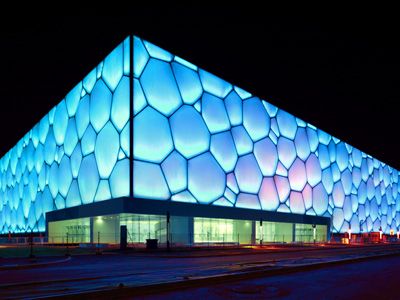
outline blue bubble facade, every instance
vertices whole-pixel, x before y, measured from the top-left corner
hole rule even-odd
[[[332,232],[347,232],[350,226],[353,233],[377,231],[381,228],[386,233],[400,228],[400,201],[398,181],[398,171],[342,141],[251,94],[146,41],[134,38],[134,197],[141,198],[271,211],[332,217]]]
[[[130,145],[129,114],[129,84],[130,80],[129,37],[121,44],[68,93],[65,98],[46,115],[0,160],[0,233],[16,232],[45,231],[45,216],[46,212],[129,195],[129,149]]]
[[[398,179],[398,171],[342,141],[200,68],[140,38],[130,37],[123,42],[92,71],[0,160],[0,234],[11,232],[46,231],[46,212],[129,196],[131,202],[144,199],[164,201],[193,203],[199,205],[218,206],[327,217],[332,218],[331,232],[346,232],[350,226],[353,233],[382,230],[386,233],[400,228],[400,201]]]

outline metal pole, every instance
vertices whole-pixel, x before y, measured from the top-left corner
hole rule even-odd
[[[30,237],[30,256],[28,257],[32,258],[34,257],[33,252],[33,233],[31,230]]]
[[[100,249],[100,232],[98,232],[98,239],[97,244],[96,255],[100,255],[101,254]]]
[[[69,234],[67,231],[66,236],[66,256],[70,256],[69,249]]]
[[[168,210],[167,212],[167,229],[166,227],[167,233],[167,251],[171,250],[170,249],[170,235],[169,237],[170,233],[170,214]]]

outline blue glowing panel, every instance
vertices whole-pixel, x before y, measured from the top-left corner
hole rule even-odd
[[[205,91],[214,95],[220,98],[225,98],[232,89],[232,85],[228,83],[220,78],[212,74],[201,69],[199,71],[200,78],[204,91]]]
[[[149,163],[135,160],[134,163],[136,176],[133,177],[134,183],[134,196],[138,198],[145,198],[161,200],[166,200],[170,198],[170,192],[161,168],[158,164]]]
[[[192,157],[208,150],[210,142],[210,134],[202,118],[194,108],[190,106],[184,105],[170,118],[171,129],[175,147],[180,153],[188,159]]]
[[[92,92],[90,100],[90,120],[92,125],[96,132],[99,132],[106,123],[110,118],[110,114],[112,99],[112,95],[110,90],[105,84],[103,80],[99,80],[95,85]]]
[[[210,153],[206,153],[189,160],[188,165],[188,186],[189,190],[197,200],[201,203],[207,204],[221,197],[224,193],[226,182],[226,176],[222,169]]]
[[[66,132],[68,124],[68,115],[66,106],[65,101],[63,101],[57,106],[55,114],[53,126],[54,134],[57,145],[62,145],[64,142]]]
[[[282,135],[283,136],[292,140],[294,139],[296,134],[297,126],[296,120],[294,116],[282,110],[279,110],[276,117],[279,128],[279,130]]]
[[[235,91],[232,91],[225,99],[225,104],[229,119],[232,126],[241,125],[242,123],[242,100]]]
[[[112,197],[115,198],[127,196],[129,195],[129,172],[130,168],[129,163],[129,159],[127,158],[117,162],[112,172],[109,180],[111,192]]]
[[[101,178],[108,178],[110,175],[114,166],[116,163],[120,146],[119,143],[119,135],[117,131],[110,121],[108,122],[99,133],[96,140],[95,153],[97,164],[98,170]]]
[[[233,171],[236,164],[237,158],[237,154],[232,136],[232,134],[228,131],[220,133],[211,136],[211,143],[210,150],[213,155],[217,161],[226,173]]]
[[[289,199],[289,204],[291,212],[297,214],[304,214],[305,212],[305,208],[302,195],[300,192],[291,191]]]
[[[178,152],[174,151],[165,159],[161,165],[164,174],[169,188],[172,193],[177,193],[187,188],[187,162],[185,158],[181,155]]]
[[[152,57],[169,62],[173,59],[173,55],[167,51],[157,46],[146,41],[143,42],[147,50],[151,57]]]
[[[304,161],[307,159],[310,153],[310,148],[306,131],[306,129],[302,128],[298,128],[297,131],[295,139],[295,144],[296,150],[298,157]]]
[[[245,128],[254,142],[259,140],[267,136],[269,132],[270,126],[270,119],[259,98],[254,97],[243,102],[243,124]]]
[[[71,156],[72,153],[78,142],[78,137],[76,129],[76,123],[74,118],[70,118],[68,122],[68,125],[65,140],[64,147],[64,151],[66,155]],[[39,145],[35,148],[39,149]]]
[[[82,84],[81,82],[75,86],[67,95],[66,97],[66,101],[67,109],[69,117],[71,117],[75,116],[79,103],[81,96],[82,88]]]
[[[297,191],[302,191],[305,186],[307,182],[307,178],[305,166],[303,162],[299,159],[296,159],[292,166],[290,167],[288,176],[290,184],[292,190]]]
[[[264,176],[273,176],[275,173],[278,161],[278,156],[276,147],[272,141],[268,138],[264,138],[254,144],[254,154],[257,160],[259,166]]]
[[[230,125],[223,101],[217,97],[207,93],[205,93],[202,98],[202,102],[201,106],[202,108],[202,115],[206,124],[208,128],[211,133],[216,133],[230,129]]]
[[[240,189],[240,191],[247,193],[258,193],[261,184],[262,178],[262,174],[259,168],[256,160],[253,154],[247,154],[247,155],[240,157],[238,161],[234,172]]]
[[[291,140],[290,140],[286,138],[282,137],[280,138],[279,138],[277,147],[279,160],[284,166],[288,169],[294,161],[296,157],[296,152],[294,144]]]
[[[321,181],[321,175],[322,177],[320,163],[316,155],[312,154],[311,154],[307,160],[306,163],[306,167],[308,183],[313,187]]]
[[[140,83],[138,79],[134,79],[134,87],[133,85],[134,93],[134,115],[138,114],[145,106],[146,108],[147,102],[145,96]]]
[[[240,208],[255,209],[261,209],[260,203],[258,198],[257,196],[252,194],[240,193],[237,199],[235,206]]]
[[[129,118],[129,112],[130,108],[129,101],[129,77],[124,76],[118,85],[114,93],[113,98],[111,112],[111,119],[116,128],[120,131],[123,129]]]
[[[178,63],[172,63],[172,66],[177,83],[184,103],[189,104],[194,104],[200,97],[203,91],[202,88],[198,73],[192,69],[182,65]]]
[[[243,155],[248,153],[252,151],[253,149],[253,143],[250,137],[247,132],[244,128],[243,126],[236,126],[238,127],[233,127],[232,130],[231,130],[235,145],[238,155]]]
[[[262,182],[259,194],[260,203],[263,210],[274,211],[277,209],[280,203],[279,198],[273,178],[267,177],[265,177]]]
[[[134,53],[133,62],[134,66],[133,70],[135,78],[136,77],[140,77],[140,76],[144,69],[148,61],[149,57],[149,55],[141,40],[139,38],[135,37],[134,38]]]
[[[104,61],[103,67],[102,74],[104,81],[110,89],[112,91],[114,91],[121,79],[123,74],[124,62],[124,49],[123,44],[121,44],[111,52]]]
[[[141,160],[159,163],[173,150],[173,144],[170,127],[169,126],[168,119],[160,113],[150,107],[147,107],[134,118],[134,134],[135,138],[134,149],[134,157]]]
[[[166,116],[170,116],[182,103],[182,101],[177,84],[174,77],[170,64],[159,60],[150,59],[140,79],[146,97],[149,104],[157,110]]]
[[[90,103],[90,99],[89,95],[84,96],[79,103],[76,115],[75,117],[78,136],[80,140],[82,138],[84,133],[88,126],[90,121],[89,112]]]
[[[85,204],[93,202],[100,178],[98,173],[96,161],[94,154],[89,155],[83,158],[78,176],[78,180],[79,188],[81,193],[82,201]]]

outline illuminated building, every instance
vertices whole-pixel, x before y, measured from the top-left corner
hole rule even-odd
[[[171,215],[170,230],[172,242],[186,244],[209,242],[311,241],[314,234],[313,224],[316,224],[316,240],[327,240],[329,233],[361,232],[400,230],[400,209],[398,171],[344,142],[202,69],[148,42],[135,37],[128,37],[78,84],[0,160],[0,233],[47,232],[50,241],[63,241],[67,232],[74,241],[90,242],[99,231],[104,242],[118,242],[120,225],[127,225],[130,242],[142,242],[149,237],[166,241],[167,215]]]

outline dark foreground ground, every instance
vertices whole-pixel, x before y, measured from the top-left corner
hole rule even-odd
[[[400,293],[398,294],[400,266],[400,245],[379,245],[349,246],[331,245],[322,247],[269,247],[245,249],[224,249],[209,251],[188,251],[137,253],[108,252],[98,256],[90,252],[70,257],[60,256],[44,256],[36,259],[36,266],[29,265],[27,258],[6,258],[3,247],[3,258],[0,258],[0,299],[15,299],[63,296],[68,299],[72,297],[86,299],[205,299],[231,298],[235,299],[270,298],[309,299],[400,299]],[[390,253],[390,257],[381,258]]]
[[[400,256],[395,257],[384,258],[344,265],[333,266],[311,271],[300,272],[263,278],[239,281],[196,288],[187,289],[159,294],[155,294],[133,298],[134,299],[204,299],[208,300],[225,298],[223,299],[400,299]]]

